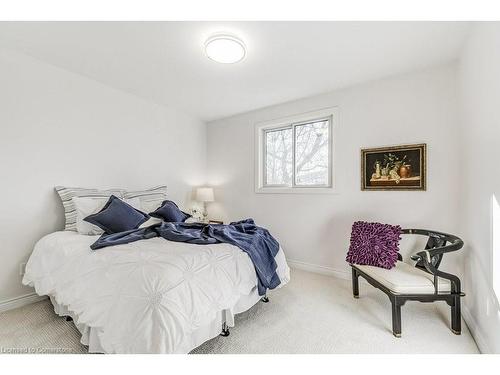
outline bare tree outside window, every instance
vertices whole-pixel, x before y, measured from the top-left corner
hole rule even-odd
[[[266,134],[266,185],[291,185],[292,179],[292,149],[293,145],[292,140],[292,127],[284,129],[269,131]]]
[[[284,128],[266,130],[264,134],[265,154],[265,186],[311,187],[320,186],[324,187],[330,185],[330,120],[324,119],[306,123],[294,124]]]
[[[322,121],[301,125],[295,126],[295,185],[328,185],[329,181],[328,171],[329,165],[329,128],[328,121]]]

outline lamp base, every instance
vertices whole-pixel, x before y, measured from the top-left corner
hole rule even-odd
[[[203,209],[202,213],[203,217],[202,221],[203,223],[207,223],[207,224],[209,223],[208,214],[206,206],[206,202],[203,202]]]

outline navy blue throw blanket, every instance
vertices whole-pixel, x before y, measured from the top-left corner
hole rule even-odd
[[[161,237],[171,241],[182,242],[204,245],[208,244],[227,243],[236,246],[247,253],[254,265],[258,279],[258,289],[259,295],[264,295],[267,289],[274,289],[281,283],[276,272],[277,265],[274,258],[279,250],[279,244],[266,229],[256,226],[252,218],[236,222],[232,222],[228,225],[215,225],[196,223],[164,222],[146,227],[113,234],[103,234],[90,248],[95,250],[110,246],[128,243],[157,237]]]

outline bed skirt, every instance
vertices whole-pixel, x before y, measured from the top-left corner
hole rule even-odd
[[[243,312],[249,309],[259,301],[261,297],[258,293],[256,286],[249,295],[241,297],[232,308],[220,311],[215,318],[208,324],[199,328],[186,337],[178,349],[177,354],[184,353],[188,353],[208,340],[217,337],[221,332],[223,322],[229,327],[234,327],[234,319],[235,315]],[[83,345],[88,346],[89,353],[105,353],[100,341],[100,328],[88,326],[79,322],[78,316],[73,312],[68,310],[66,306],[57,303],[54,297],[49,296],[54,308],[55,313],[61,316],[70,316],[82,336],[80,341]]]

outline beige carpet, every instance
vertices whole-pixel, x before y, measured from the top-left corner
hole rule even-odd
[[[207,342],[192,353],[477,353],[478,349],[465,324],[461,336],[454,335],[449,328],[449,308],[443,303],[426,304],[409,301],[402,309],[403,338],[395,339],[391,332],[390,301],[383,293],[364,283],[360,284],[360,300],[352,299],[350,282],[293,269],[291,284],[270,294],[270,304],[259,303],[250,310],[239,315],[229,337],[218,337]],[[0,351],[6,353],[17,347],[19,352],[61,352],[84,353],[87,349],[79,343],[79,334],[73,324],[55,315],[49,301],[43,301],[25,307],[0,314]]]

